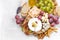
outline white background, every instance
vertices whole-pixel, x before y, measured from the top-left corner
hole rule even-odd
[[[37,40],[37,38],[33,36],[26,36],[21,30],[21,29],[15,22],[14,16],[16,15],[16,11],[17,9],[21,4],[22,2],[23,4],[22,0],[0,0],[0,32],[1,36],[0,34],[0,40]],[[60,25],[55,26],[58,27],[58,32],[57,33],[53,33],[50,37],[51,38],[45,37],[44,40],[60,40]],[[59,5],[60,5],[59,2],[60,4],[60,1],[58,0],[57,1]],[[24,0],[24,1],[25,1],[26,0]]]

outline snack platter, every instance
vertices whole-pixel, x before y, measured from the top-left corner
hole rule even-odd
[[[57,32],[58,29],[54,26],[58,24],[59,24],[59,18],[60,14],[59,16],[60,11],[59,13],[58,9],[59,11],[59,7],[56,6],[58,5],[56,1],[57,0],[28,0],[28,2],[26,2],[21,6],[17,8],[17,13],[15,17],[16,21],[17,24],[21,26],[22,30],[22,32],[23,32],[28,36],[29,35],[33,35],[39,39],[37,40],[42,39],[44,39],[45,35],[46,37],[50,37],[50,36],[53,32]]]

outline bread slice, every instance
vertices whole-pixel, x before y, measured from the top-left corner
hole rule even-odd
[[[41,10],[39,9],[35,6],[33,6],[33,8],[27,13],[32,17],[37,17],[39,14]]]
[[[28,3],[24,3],[24,5],[22,7],[21,11],[21,15],[24,17],[26,17],[27,14],[30,9],[30,5],[29,7]]]

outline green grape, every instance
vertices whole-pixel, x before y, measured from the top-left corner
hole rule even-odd
[[[43,7],[43,12],[45,9],[45,7]]]
[[[40,3],[43,3],[43,1],[41,0],[37,1]]]
[[[46,7],[44,11],[49,13],[50,9],[50,7]]]
[[[44,4],[43,3],[39,3],[40,6],[44,6]]]
[[[49,4],[48,2],[48,6],[51,6],[50,2]]]
[[[46,1],[43,3],[47,4],[49,2]]]
[[[37,4],[35,5],[38,7],[41,5]]]
[[[45,9],[46,8],[41,6],[41,8],[40,6],[41,10],[43,10],[44,12]]]
[[[40,7],[41,10],[43,10],[43,7]]]
[[[39,2],[40,5],[44,3],[40,2]]]
[[[51,10],[50,9],[50,7],[47,7],[47,11]]]
[[[41,6],[44,6],[44,4],[41,4]]]
[[[53,9],[51,9],[49,13],[52,13],[53,11]]]
[[[53,8],[54,6],[53,2],[52,4],[51,4]]]
[[[38,2],[39,6],[39,8],[44,11],[50,13],[54,10],[51,10],[55,8],[54,4],[52,0],[39,0],[39,4]]]
[[[51,0],[47,0],[48,3],[49,1],[49,3],[53,1]]]

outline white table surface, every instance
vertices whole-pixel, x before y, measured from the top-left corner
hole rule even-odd
[[[27,36],[22,32],[20,27],[16,24],[14,17],[15,17],[17,8],[21,5],[22,1],[21,3],[21,0],[0,0],[0,26],[1,24],[0,28],[1,26],[0,32],[1,30],[1,40],[37,40],[37,38],[33,36]],[[60,24],[55,27],[58,27],[58,32],[56,33],[52,33],[50,37],[51,38],[45,37],[44,40],[60,40]],[[57,1],[60,6],[59,2],[60,4],[60,0],[57,0]]]

